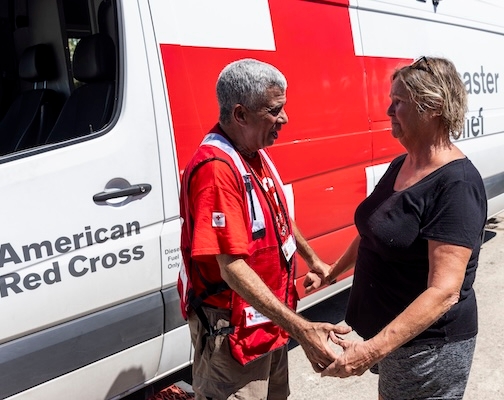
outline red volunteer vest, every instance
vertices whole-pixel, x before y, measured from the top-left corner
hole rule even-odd
[[[247,208],[249,237],[249,257],[244,260],[261,278],[280,301],[295,311],[298,299],[294,283],[295,269],[293,256],[288,263],[281,252],[282,240],[285,236],[281,236],[260,182],[256,179],[250,168],[225,137],[214,132],[206,136],[195,155],[185,170],[182,181],[182,187],[185,194],[189,194],[189,187],[192,174],[202,162],[208,162],[215,159],[226,162],[236,175],[241,177],[243,205]],[[260,314],[235,292],[229,289],[223,281],[224,286],[230,293],[232,305],[230,323],[234,328],[234,332],[228,335],[232,356],[243,365],[286,344],[289,337],[285,331]],[[182,215],[184,220],[182,228],[181,244],[184,262],[179,274],[178,289],[181,300],[182,313],[186,319],[191,304],[203,293],[196,293],[195,288],[205,287],[197,270],[198,264],[191,259],[192,217],[188,215]],[[283,189],[283,184],[272,162],[264,150],[258,152],[271,171],[279,203],[285,213],[288,230],[287,234],[293,234],[288,214],[287,203]],[[186,204],[182,209],[189,214],[189,208]],[[187,195],[183,195],[180,201],[187,201]],[[227,307],[223,303],[222,308]]]

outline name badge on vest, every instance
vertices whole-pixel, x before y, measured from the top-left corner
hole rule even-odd
[[[245,325],[246,327],[250,327],[266,323],[271,322],[271,320],[262,314],[253,307],[249,306],[244,309],[245,319]]]
[[[293,234],[290,234],[285,241],[282,246],[282,251],[287,261],[290,261],[296,250],[297,249],[296,244],[292,235]]]

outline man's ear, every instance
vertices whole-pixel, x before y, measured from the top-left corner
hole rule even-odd
[[[232,115],[236,122],[240,125],[245,125],[247,122],[247,111],[248,111],[245,107],[240,104],[236,104],[233,109]]]

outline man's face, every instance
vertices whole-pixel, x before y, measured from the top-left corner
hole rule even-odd
[[[257,111],[248,110],[249,117],[245,136],[247,150],[254,151],[273,145],[278,136],[278,132],[281,130],[282,126],[288,122],[288,118],[284,108],[286,101],[286,95],[279,87],[273,87],[267,90],[266,103]]]

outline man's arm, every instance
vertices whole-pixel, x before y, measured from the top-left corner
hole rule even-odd
[[[257,310],[286,331],[301,345],[316,372],[319,372],[334,361],[336,355],[328,343],[329,332],[333,332],[343,334],[348,333],[351,329],[327,323],[311,322],[303,318],[280,301],[276,297],[262,280],[242,258],[229,255],[216,255],[220,268],[221,276],[229,286]]]
[[[294,220],[291,219],[291,223],[293,228],[293,232],[296,240],[297,251],[306,262],[310,268],[315,263],[321,261],[318,257],[299,230]]]

